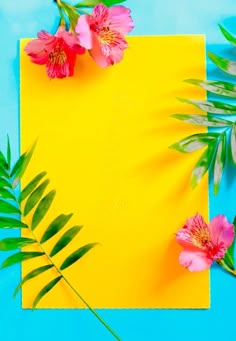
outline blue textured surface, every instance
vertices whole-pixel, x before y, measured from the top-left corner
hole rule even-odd
[[[214,267],[211,272],[211,309],[207,310],[100,310],[101,315],[116,331],[121,336],[123,341],[160,340],[189,340],[194,341],[223,340],[236,341],[234,326],[235,322],[234,311],[236,304],[236,298],[234,291],[236,280],[225,274],[220,270]],[[11,1],[0,0],[0,22],[1,42],[0,65],[0,125],[1,147],[5,147],[4,140],[8,132],[14,148],[14,157],[18,156],[19,144],[19,122],[18,118],[19,86],[19,61],[18,48],[20,38],[36,36],[36,32],[42,28],[51,31],[55,25],[55,18],[57,11],[51,0]],[[114,340],[111,336],[95,318],[87,310],[41,310],[33,312],[20,309],[20,298],[12,301],[12,293],[20,276],[20,269],[16,268],[2,270],[0,274],[0,316],[1,340],[40,341],[56,340],[60,341],[75,340]],[[236,11],[236,0],[177,0],[167,0],[163,1],[155,0],[136,1],[128,0],[127,5],[132,9],[136,27],[133,34],[137,35],[176,34],[206,34],[207,40],[207,48],[223,54],[229,54],[228,45],[219,45],[225,42],[217,27],[217,23],[222,22],[233,29],[236,19],[231,17]],[[236,211],[235,196],[236,183],[232,169],[228,168],[218,197],[210,196],[210,205],[211,217],[222,212],[232,219]],[[208,77],[225,77],[221,71],[215,71],[215,67],[208,63]]]

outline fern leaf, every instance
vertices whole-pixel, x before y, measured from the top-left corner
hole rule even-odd
[[[28,225],[19,220],[12,218],[5,217],[1,217],[0,222],[0,228],[3,229],[20,228],[27,228],[28,226]]]
[[[20,157],[18,160],[15,164],[12,171],[11,172],[10,176],[15,178],[15,180],[13,186],[14,188],[17,185],[20,179],[23,175],[24,174],[31,159],[35,148],[36,146],[36,142],[35,142],[28,152],[26,152],[20,156]]]
[[[198,125],[208,127],[223,127],[232,126],[233,123],[231,121],[220,118],[218,118],[210,116],[194,114],[175,114],[171,116],[177,119],[194,125]]]
[[[32,308],[35,309],[38,304],[43,297],[50,291],[51,291],[51,290],[62,278],[62,276],[58,276],[58,277],[54,279],[45,286],[39,293],[36,297],[33,303]]]
[[[8,170],[9,168],[7,161],[3,153],[0,151],[0,165],[3,169]]]
[[[205,101],[186,99],[181,99],[179,98],[180,101],[189,104],[191,104],[205,112],[218,115],[236,115],[236,106],[230,104],[217,101]]]
[[[38,203],[42,197],[50,181],[47,179],[32,192],[29,196],[26,202],[23,213],[25,217],[26,216],[30,213],[30,212]]]
[[[4,177],[0,177],[0,188],[12,188],[12,187],[9,181]]]
[[[65,261],[61,264],[60,269],[60,270],[64,270],[72,265],[85,255],[88,252],[96,246],[99,244],[97,243],[91,243],[83,246],[78,249],[65,259]]]
[[[234,124],[231,131],[230,141],[231,145],[231,154],[234,165],[236,165],[236,124]]]
[[[2,189],[0,186],[0,198],[12,200],[16,201],[14,200],[16,200],[15,196],[12,192],[7,189],[3,187]]]
[[[211,52],[208,52],[208,56],[216,66],[217,66],[222,70],[227,73],[233,76],[236,76],[236,62],[234,61],[229,60],[219,56]]]
[[[54,256],[67,246],[75,237],[80,231],[82,228],[82,226],[74,226],[64,233],[63,235],[55,245],[52,250],[50,254],[50,257],[52,257]]]
[[[191,135],[177,142],[169,147],[170,149],[174,149],[178,151],[183,153],[187,153],[195,151],[205,146],[206,146],[213,141],[214,141],[219,137],[219,133],[203,133],[201,134],[197,134]]]
[[[32,230],[34,230],[38,225],[44,217],[48,211],[54,199],[56,193],[55,190],[52,190],[40,201],[34,213],[31,226]]]
[[[8,167],[10,170],[11,162],[11,150],[9,136],[7,136],[7,159]]]
[[[11,228],[27,228],[28,226],[28,225],[21,221],[13,218],[7,217],[1,217],[0,220],[0,228],[8,229]]]
[[[206,150],[202,155],[196,164],[192,172],[191,177],[191,187],[194,188],[197,186],[207,171],[211,166],[214,158],[213,157],[216,153],[216,151],[217,143],[211,143]]]
[[[221,179],[223,174],[224,166],[225,168],[226,156],[226,138],[225,134],[222,134],[217,148],[215,160],[214,165],[214,195],[218,194]]]
[[[1,199],[0,200],[0,212],[6,214],[20,214],[21,212],[18,208],[11,204]]]
[[[0,165],[0,177],[3,177],[9,179],[9,175],[8,172],[5,167],[4,167]]]
[[[46,230],[42,237],[40,241],[42,244],[49,240],[51,238],[61,230],[67,223],[71,218],[73,214],[66,215],[62,214],[53,220]]]
[[[236,38],[228,31],[221,25],[219,25],[219,27],[221,31],[224,36],[229,42],[235,46],[236,46]]]
[[[199,86],[204,89],[214,94],[218,95],[232,98],[236,98],[236,85],[233,83],[223,81],[205,80],[192,79],[188,79],[184,81],[186,82],[195,85]]]
[[[30,259],[38,257],[44,255],[44,253],[42,252],[19,252],[17,253],[12,255],[7,258],[2,264],[2,268],[5,268]]]
[[[2,251],[6,251],[13,250],[18,248],[22,248],[36,243],[36,240],[30,238],[16,237],[14,238],[6,238],[2,240],[0,240],[0,250]]]
[[[31,180],[22,191],[19,197],[19,202],[21,202],[29,196],[34,190],[42,179],[42,178],[46,176],[47,173],[44,171],[43,171],[33,178],[32,182]]]
[[[25,276],[15,289],[14,296],[14,298],[25,283],[41,274],[49,269],[50,269],[55,266],[53,264],[50,264],[43,266],[33,270]]]

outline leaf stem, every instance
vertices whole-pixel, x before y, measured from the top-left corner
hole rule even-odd
[[[91,312],[103,325],[118,341],[122,341],[121,339],[113,330],[102,318],[86,301],[77,290],[77,289],[74,288],[69,281],[64,275],[60,269],[54,262],[43,246],[38,240],[36,235],[32,229],[30,229],[31,232],[39,247],[48,259],[67,284],[72,290],[79,298]]]
[[[217,261],[217,263],[226,271],[235,277],[236,277],[236,270],[233,270],[229,268],[223,260]]]

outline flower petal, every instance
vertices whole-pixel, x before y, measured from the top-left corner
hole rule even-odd
[[[130,15],[131,11],[127,8],[123,6],[113,6],[109,8],[109,15],[110,23],[109,25],[110,29],[118,32],[123,35],[124,35],[131,31],[134,27],[134,23]]]
[[[180,264],[192,272],[202,271],[207,269],[211,266],[213,262],[212,259],[208,258],[206,253],[202,251],[197,251],[199,252],[188,250],[184,250],[180,253],[179,260]]]
[[[218,215],[212,219],[209,225],[209,229],[213,245],[218,245],[222,243],[223,243],[226,248],[228,248],[232,243],[235,235],[234,232],[234,225],[228,222],[227,218],[223,215]]]
[[[81,15],[79,18],[75,29],[77,34],[78,34],[78,40],[80,45],[85,48],[89,50],[92,48],[92,33],[90,29],[89,20],[89,16],[87,15]]]
[[[109,57],[108,56],[110,65],[113,65],[120,62],[122,59],[124,54],[122,49],[118,48],[113,48],[111,51],[111,53]]]
[[[188,219],[187,219],[186,223],[186,227],[190,230],[198,228],[203,228],[207,227],[207,223],[205,222],[203,217],[198,213],[196,215]]]
[[[99,24],[106,24],[103,26],[109,25],[109,8],[103,4],[99,4],[95,6],[93,11],[91,15],[91,19],[98,23]]]
[[[38,32],[38,38],[43,40],[47,40],[54,39],[54,36],[48,32],[44,30],[40,30],[42,31]]]
[[[32,63],[33,62],[41,65],[46,63],[48,59],[48,52],[46,51],[44,42],[43,42],[39,39],[34,39],[27,44],[24,50],[31,58]]]
[[[176,233],[176,239],[179,244],[180,245],[184,248],[193,251],[201,251],[201,249],[195,246],[193,243],[192,239],[191,234],[187,227],[185,226]]]
[[[108,66],[112,65],[112,61],[106,56],[105,56],[103,52],[100,44],[95,34],[93,34],[93,46],[91,50],[91,55],[96,63],[97,64],[101,67],[104,68],[108,67]]]

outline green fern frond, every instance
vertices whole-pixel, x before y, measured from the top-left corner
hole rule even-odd
[[[203,134],[197,134],[189,136],[169,147],[183,153],[194,151],[202,147],[206,147],[206,149],[193,169],[191,179],[191,184],[193,188],[197,185],[208,170],[213,174],[214,194],[218,194],[220,184],[227,160],[226,156],[228,151],[234,165],[236,166],[236,105],[227,103],[224,99],[224,97],[234,100],[236,99],[236,84],[230,82],[211,80],[188,79],[184,81],[202,88],[210,93],[221,97],[220,101],[212,100],[201,100],[185,99],[179,98],[180,101],[194,106],[206,113],[205,115],[195,114],[174,114],[173,117],[184,122],[199,126],[210,127],[211,131]],[[215,65],[219,68],[232,76],[236,76],[236,61],[231,61],[210,52],[209,51],[208,56]],[[236,38],[219,24],[220,29],[224,36],[231,44],[236,45]],[[222,118],[222,115],[227,115],[230,119]],[[214,128],[215,133],[211,133]]]
[[[61,214],[54,219],[44,230],[40,240],[35,233],[35,229],[39,226],[46,216],[52,204],[56,194],[55,190],[46,191],[50,181],[46,177],[47,173],[44,171],[38,174],[20,191],[16,187],[19,183],[27,168],[32,157],[36,143],[26,152],[22,154],[13,166],[11,166],[11,152],[10,143],[8,137],[6,157],[0,150],[0,228],[5,229],[11,229],[15,228],[28,230],[27,238],[23,237],[7,238],[0,240],[0,251],[16,251],[4,260],[1,267],[4,268],[20,263],[31,260],[37,257],[42,257],[45,263],[43,266],[34,269],[24,276],[21,281],[15,289],[14,296],[18,293],[25,283],[32,279],[41,275],[46,271],[52,271],[53,279],[42,288],[36,296],[32,305],[32,309],[36,308],[39,302],[61,281],[65,281],[76,294],[79,298],[111,333],[117,340],[121,340],[115,333],[83,298],[64,275],[63,270],[74,264],[78,261],[94,248],[99,243],[91,243],[81,246],[69,254],[67,254],[61,264],[57,265],[54,260],[54,256],[67,247],[72,240],[74,240],[83,226],[66,227],[73,214]],[[64,234],[60,238],[56,240],[51,250],[49,252],[44,245],[48,240],[57,235],[62,228],[65,228]],[[27,217],[30,212],[32,215],[31,223],[27,224]],[[29,248],[37,246],[39,251]],[[23,250],[27,246],[27,251]]]

